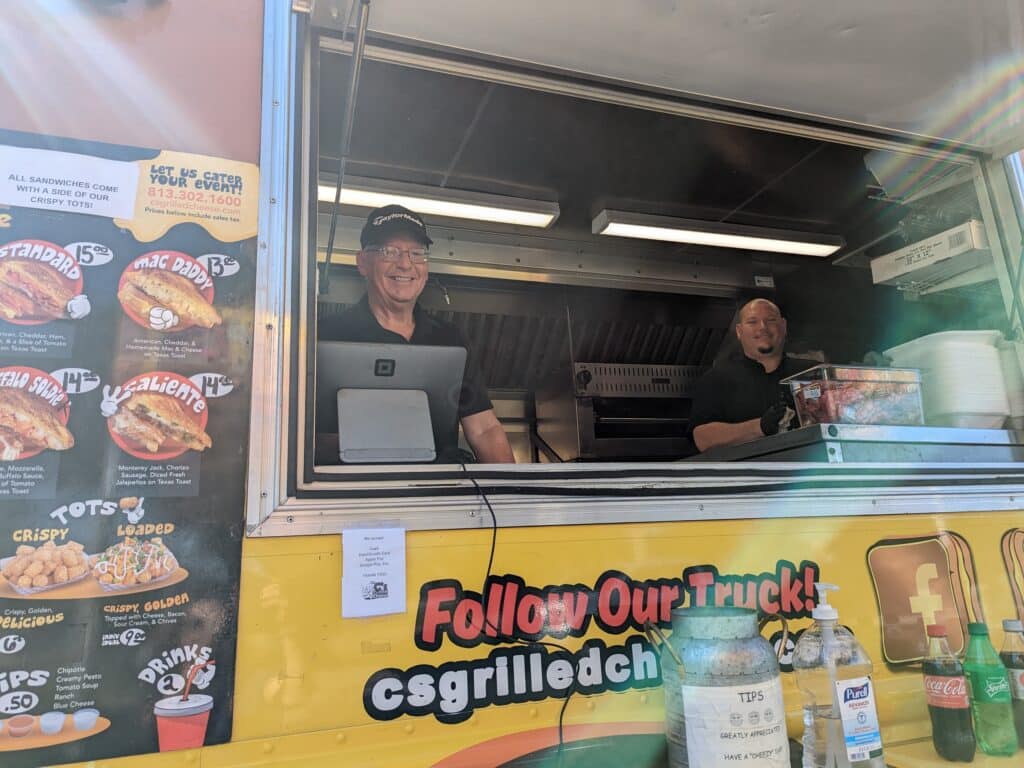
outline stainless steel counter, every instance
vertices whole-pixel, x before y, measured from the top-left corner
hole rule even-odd
[[[713,449],[688,459],[692,461],[792,461],[825,463],[868,462],[903,463],[908,462],[961,463],[1021,462],[1024,458],[1024,432],[1006,430],[829,424],[822,424],[807,427],[735,446]]]

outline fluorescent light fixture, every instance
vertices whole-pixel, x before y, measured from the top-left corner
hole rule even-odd
[[[596,234],[700,245],[818,257],[828,257],[846,244],[842,237],[760,227],[606,210],[602,210],[592,222],[592,232]]]
[[[424,216],[435,216],[543,228],[549,227],[558,217],[560,210],[557,203],[426,186],[355,177],[346,177],[341,191],[340,204],[369,208],[393,204],[402,205]],[[318,200],[333,203],[335,195],[335,185],[321,182],[318,186]]]

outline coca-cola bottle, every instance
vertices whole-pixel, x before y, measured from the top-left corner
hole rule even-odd
[[[1003,646],[999,656],[1006,667],[1011,686],[1011,691],[1014,720],[1019,742],[1024,745],[1024,626],[1020,620],[1003,620],[1003,628],[1005,633]]]
[[[972,762],[975,754],[976,745],[973,731],[968,689],[962,664],[949,649],[945,626],[932,625],[927,627],[929,642],[928,656],[923,664],[925,690],[932,727],[932,736],[935,749],[940,756],[949,761]]]

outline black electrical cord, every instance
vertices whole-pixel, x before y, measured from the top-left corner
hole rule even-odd
[[[491,540],[487,567],[481,591],[481,612],[484,618],[485,626],[494,632],[499,642],[537,648],[554,648],[562,651],[571,657],[572,653],[568,648],[560,644],[548,641],[539,641],[505,636],[487,618],[487,586],[491,577],[496,547],[498,524],[495,511],[486,493],[464,464],[461,464],[463,471],[474,487],[487,508],[491,518]],[[572,679],[559,712],[558,725],[558,751],[557,755],[558,765],[562,765],[564,753],[564,718],[570,699],[576,691],[578,670],[574,668]]]

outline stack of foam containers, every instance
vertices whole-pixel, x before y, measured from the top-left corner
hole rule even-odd
[[[951,331],[927,335],[885,351],[895,367],[921,369],[923,406],[926,425],[995,429],[1002,428],[1011,412],[1003,372],[1002,333],[994,330],[979,331]]]

